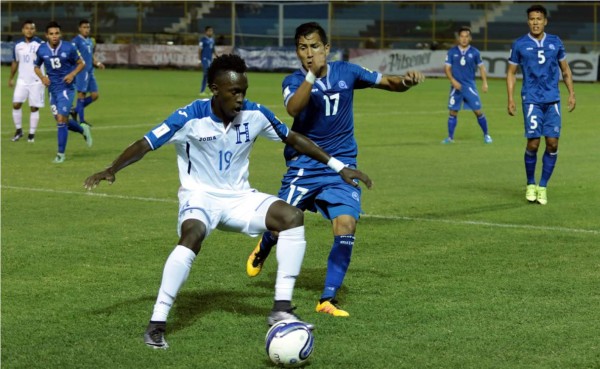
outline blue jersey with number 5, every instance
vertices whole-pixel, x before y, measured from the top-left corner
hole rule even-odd
[[[354,136],[353,102],[354,90],[370,87],[380,82],[381,78],[381,73],[368,70],[358,65],[346,62],[338,61],[328,63],[328,71],[325,77],[317,79],[312,87],[309,104],[294,118],[292,130],[306,136],[312,140],[324,150],[346,164],[356,165],[357,145]],[[291,146],[285,146],[284,155],[288,166],[298,168],[316,168],[327,166],[305,155],[300,155]],[[285,78],[282,85],[285,106],[304,80],[307,72],[302,68]]]
[[[80,56],[75,46],[69,42],[60,41],[58,45],[55,49],[52,49],[48,43],[44,43],[37,49],[37,58],[35,63],[38,67],[44,64],[47,75],[51,83],[48,90],[52,93],[70,89],[74,89],[73,83],[68,84],[63,80],[65,76],[75,69]]]
[[[564,60],[566,57],[564,46],[558,35],[544,34],[542,40],[535,39],[528,34],[518,39],[513,43],[508,61],[511,64],[521,66],[523,77],[523,81],[521,93],[523,103],[550,103],[560,101],[560,93],[558,85],[560,76],[560,71],[559,62]]]

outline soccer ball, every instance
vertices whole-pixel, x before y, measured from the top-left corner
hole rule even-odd
[[[265,338],[266,344],[266,351],[272,362],[280,366],[289,368],[303,365],[308,359],[313,352],[314,344],[314,337],[311,331],[304,322],[289,320],[283,320],[273,325],[268,331]]]

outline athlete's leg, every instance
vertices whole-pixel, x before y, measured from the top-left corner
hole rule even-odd
[[[209,66],[210,68],[210,64],[208,60],[206,59],[202,59],[202,70],[203,76],[201,86],[200,93],[204,93],[207,85],[208,71]]]
[[[206,234],[206,226],[199,219],[186,219],[181,226],[181,236],[177,245],[166,260],[163,271],[162,279],[158,294],[151,318],[145,334],[145,343],[155,348],[167,348],[168,344],[164,339],[164,335],[166,328],[166,320],[180,289],[187,279],[196,256],[200,250],[202,242]]]
[[[482,110],[474,110],[474,114],[476,115],[477,121],[484,135],[488,135],[489,134],[488,129],[488,125],[486,117]]]
[[[553,172],[554,168],[556,164],[558,153],[558,137],[546,137],[545,140],[546,144],[546,148],[542,160],[542,171],[541,178],[539,184],[540,187],[546,187],[549,180]]]
[[[535,173],[537,161],[537,152],[539,147],[540,141],[540,137],[536,138],[531,138],[527,139],[527,143],[524,158],[525,168],[527,180],[528,185],[536,183],[535,177]]]
[[[12,113],[13,119],[14,124],[17,130],[21,130],[22,128],[22,103],[17,102],[13,102],[13,109]]]
[[[448,136],[449,141],[450,141],[454,140],[455,128],[456,130],[457,124],[457,117],[458,111],[454,110],[450,110],[449,113],[447,124]]]
[[[324,288],[321,297],[321,302],[333,299],[343,282],[350,263],[355,236],[354,238],[357,222],[353,216],[347,215],[340,215],[332,221],[334,236],[334,241],[328,259],[327,271]]]
[[[290,310],[293,290],[296,279],[300,271],[306,246],[304,234],[304,215],[301,210],[292,206],[281,200],[278,200],[271,205],[266,213],[265,223],[268,228],[279,232],[277,255],[278,266],[275,289],[275,303],[274,310]]]
[[[37,107],[31,107],[30,110],[30,121],[29,134],[30,140],[36,131],[38,126],[40,117],[39,108]]]
[[[164,267],[162,280],[152,317],[150,321],[166,321],[169,312],[180,288],[187,279],[193,262],[201,247],[202,242],[205,237],[206,227],[202,222],[196,219],[187,219],[182,223],[181,230],[181,236],[176,247],[171,253],[166,262]]]

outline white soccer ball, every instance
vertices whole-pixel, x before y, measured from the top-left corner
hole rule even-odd
[[[304,322],[289,320],[283,320],[272,326],[268,331],[265,338],[266,344],[266,351],[272,362],[280,366],[289,368],[304,365],[312,353],[314,348],[314,337],[311,331]]]

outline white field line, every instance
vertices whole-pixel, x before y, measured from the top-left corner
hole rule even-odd
[[[535,226],[531,225],[496,223],[480,221],[440,219],[403,216],[368,214],[363,214],[362,218],[369,218],[389,220],[396,220],[416,222],[422,222],[441,223],[457,225],[467,225],[482,226],[496,228],[504,228],[523,229],[535,231],[551,231],[569,233],[580,233],[585,234],[600,235],[600,230],[547,226]],[[40,192],[60,194],[101,197],[105,198],[152,202],[173,203],[179,203],[174,199],[169,199],[145,197],[117,195],[87,191],[82,188],[81,192],[36,188],[32,188],[2,185],[1,189],[31,192]]]
[[[391,111],[382,110],[366,113],[358,112],[354,112],[354,117],[379,116],[401,116],[405,117],[410,115],[417,116],[423,115],[428,116],[442,115],[446,116],[448,112],[447,110],[443,110],[412,112],[408,113],[399,109]],[[93,131],[101,130],[113,130],[136,129],[143,128],[141,134],[144,134],[152,129],[161,122],[157,122],[155,123],[145,123],[121,125],[94,125],[92,128]],[[291,127],[292,119],[286,116],[284,110],[272,109],[272,110],[276,115],[286,117],[282,120]],[[55,132],[56,128],[53,126],[47,127],[38,128],[36,132]],[[506,108],[486,108],[485,111],[494,111],[492,110],[504,111]]]

